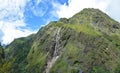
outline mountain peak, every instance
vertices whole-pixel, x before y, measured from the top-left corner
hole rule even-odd
[[[102,12],[101,11],[101,10],[94,8],[85,8],[81,11],[93,11],[91,12],[96,11]]]
[[[90,8],[86,8],[84,9],[78,13],[73,16],[73,17],[69,19],[69,23],[74,24],[81,24],[79,25],[84,24],[86,24],[92,26],[92,27],[101,31],[109,34],[110,33],[120,33],[118,29],[120,29],[120,24],[116,21],[111,18],[105,13],[98,9]]]
[[[98,9],[92,8],[86,8],[76,14],[74,15],[81,14],[86,14],[84,13],[88,14],[92,14],[93,15],[98,13],[99,14],[103,14],[107,15],[105,13]]]

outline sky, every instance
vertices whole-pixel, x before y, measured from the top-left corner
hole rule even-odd
[[[47,24],[51,21],[56,21],[60,19],[58,18],[64,18],[62,17],[68,18],[72,17],[75,14],[81,11],[82,9],[87,8],[96,8],[101,10],[107,14],[112,18],[119,22],[120,22],[120,9],[119,4],[120,6],[120,0],[0,0],[0,42],[3,44],[10,44],[14,39],[22,37],[25,37],[31,34],[36,33],[39,29]]]

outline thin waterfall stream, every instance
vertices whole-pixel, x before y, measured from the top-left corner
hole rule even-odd
[[[47,66],[45,72],[48,73],[49,73],[51,68],[52,68],[53,65],[59,57],[58,52],[59,44],[60,36],[60,32],[61,28],[59,28],[56,33],[55,42],[55,46],[52,59],[51,60],[47,62]]]

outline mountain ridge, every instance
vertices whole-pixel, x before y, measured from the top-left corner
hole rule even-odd
[[[14,41],[9,45],[7,47],[5,50],[5,59],[6,59],[4,63],[0,68],[0,72],[7,73],[58,73],[119,73],[120,71],[120,61],[119,63],[120,57],[120,23],[116,22],[116,21],[111,19],[109,16],[97,9],[89,8],[85,9],[83,9],[83,10],[72,17],[68,19],[64,18],[62,18],[58,21],[54,21],[43,27],[35,34],[27,37],[17,39]]]

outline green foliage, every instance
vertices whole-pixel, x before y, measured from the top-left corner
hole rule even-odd
[[[114,72],[115,73],[120,73],[120,64],[118,64],[115,69]]]
[[[53,67],[51,71],[51,73],[59,73],[59,72],[62,72],[62,73],[78,73],[79,70],[79,65],[72,65],[72,63],[71,62],[73,62],[78,59],[77,58],[79,58],[79,56],[77,56],[80,50],[74,46],[73,46],[73,44],[68,44],[68,45],[66,45],[66,48],[62,56],[60,57],[60,59],[59,58],[55,65]],[[72,65],[72,66],[71,66]]]
[[[106,69],[104,68],[106,67],[94,66],[90,72],[91,73],[111,73]]]
[[[1,68],[4,62],[4,50],[1,45],[0,43],[0,68]]]
[[[6,59],[5,60],[3,65],[1,69],[5,72],[3,73],[13,73],[13,72],[17,73],[22,71],[23,70],[25,69],[22,67],[25,67],[27,63],[26,58],[31,47],[33,35],[23,38],[21,38],[14,40],[10,45],[9,44],[5,50]]]
[[[111,42],[113,43],[111,44],[114,44],[119,50],[120,48],[120,36],[118,35],[112,35],[108,36],[104,36],[108,38],[107,39]]]
[[[87,24],[77,25],[78,24],[74,25],[73,25],[68,24],[64,25],[64,27],[69,28],[71,28],[77,32],[83,32],[87,34],[93,35],[94,36],[101,35],[101,33],[96,31],[94,31],[94,29],[88,25]]]

